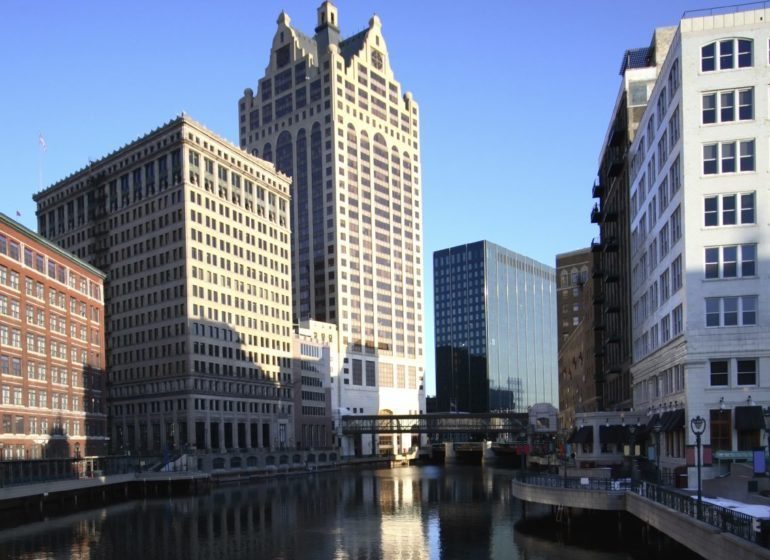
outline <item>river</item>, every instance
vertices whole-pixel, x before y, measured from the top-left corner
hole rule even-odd
[[[569,560],[629,560],[631,556],[611,543],[596,549],[602,538],[589,538],[592,549],[564,543],[548,523],[530,524],[540,529],[528,534],[514,527],[521,517],[521,505],[510,496],[510,485],[513,471],[475,466],[429,466],[365,471],[337,471],[274,479],[238,486],[217,487],[205,495],[167,499],[137,500],[0,531],[0,559],[152,560],[159,559],[209,560],[290,559],[317,560],[420,559]]]

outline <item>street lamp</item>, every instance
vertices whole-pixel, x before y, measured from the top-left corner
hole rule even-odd
[[[633,483],[634,477],[634,468],[635,446],[636,426],[632,424],[628,428],[630,436],[630,451],[629,455],[630,461],[630,478]]]
[[[693,433],[696,437],[696,443],[697,479],[697,519],[700,520],[702,516],[702,498],[701,475],[701,435],[705,432],[706,424],[706,420],[699,415],[690,420],[690,426]]]
[[[655,435],[656,441],[656,481],[659,485],[661,483],[660,460],[661,449],[660,444],[660,435],[662,428],[662,426],[659,415],[653,427]]]

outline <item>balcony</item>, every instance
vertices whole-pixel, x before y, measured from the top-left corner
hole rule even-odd
[[[604,190],[602,184],[599,182],[595,182],[592,188],[592,198],[600,198],[604,195]]]
[[[604,247],[607,252],[617,252],[618,250],[618,242],[616,237],[609,237],[606,242],[605,247]]]
[[[602,244],[601,240],[597,238],[597,239],[592,240],[591,245],[591,251],[595,253],[603,251],[602,250]]]
[[[590,215],[590,219],[591,223],[593,223],[597,224],[601,221],[602,213],[597,203],[593,208]]]

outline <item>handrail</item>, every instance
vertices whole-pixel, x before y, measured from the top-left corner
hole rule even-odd
[[[633,482],[629,479],[600,479],[585,477],[565,477],[550,475],[522,474],[516,476],[515,481],[524,484],[552,488],[562,488],[572,490],[597,491],[612,493],[633,493],[682,514],[698,519],[697,501],[689,494],[649,482]],[[703,501],[701,521],[716,528],[764,547],[770,549],[770,519],[758,518],[732,509]]]

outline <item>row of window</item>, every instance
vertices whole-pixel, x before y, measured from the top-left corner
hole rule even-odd
[[[651,352],[655,350],[683,332],[683,306],[680,304],[647,331],[633,341],[633,352],[635,361],[638,361]]]
[[[740,68],[747,68],[753,66],[753,40],[745,38],[727,38],[704,45],[701,49],[701,72],[708,72]]]
[[[748,140],[732,141],[712,143],[703,145],[703,174],[708,175],[755,171],[755,140],[752,139]]]
[[[756,295],[741,296],[709,297],[705,299],[706,315],[706,327],[745,326],[756,325],[757,321],[757,301],[758,299]]]
[[[742,386],[749,386],[757,384],[757,374],[758,370],[756,358],[744,358],[740,359],[718,359],[709,361],[710,373],[710,386],[729,386],[733,385]]]

